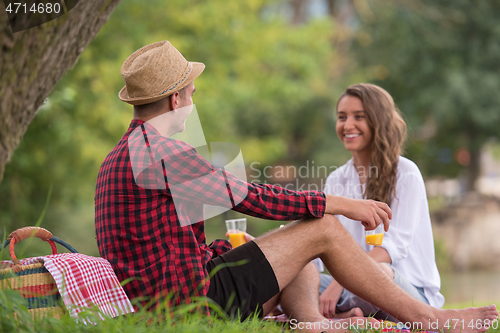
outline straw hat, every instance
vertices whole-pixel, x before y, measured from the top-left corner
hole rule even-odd
[[[133,105],[140,105],[154,102],[166,97],[185,87],[203,72],[205,64],[197,62],[188,62],[176,48],[169,41],[162,41],[142,47],[127,58],[121,68],[121,74],[125,80],[125,85],[119,93],[119,98],[123,101]]]

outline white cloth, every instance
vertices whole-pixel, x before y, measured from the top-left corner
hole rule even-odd
[[[393,216],[390,225],[389,231],[385,234],[382,246],[388,253],[392,261],[392,265],[411,283],[417,287],[422,287],[431,306],[441,308],[444,303],[444,298],[440,291],[440,276],[436,264],[432,230],[424,182],[418,167],[412,161],[400,156],[397,171],[396,196],[392,198],[391,207]],[[358,173],[351,158],[346,164],[333,171],[326,180],[324,191],[325,193],[357,199],[363,199],[364,184],[360,185]],[[374,247],[365,243],[365,231],[360,222],[349,219],[344,216],[336,215],[338,219],[363,249],[369,253]]]

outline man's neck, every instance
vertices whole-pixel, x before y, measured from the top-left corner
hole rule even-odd
[[[152,126],[157,130],[159,134],[165,137],[169,137],[176,133],[172,125],[173,123],[170,118],[173,116],[173,112],[162,112],[162,113],[147,117],[138,117],[134,114],[134,119],[141,120],[146,122]]]
[[[160,116],[165,113],[164,112],[156,114],[149,115],[145,116],[141,116],[134,112],[134,114],[133,119],[137,120],[141,120],[145,122],[146,122],[156,117]]]

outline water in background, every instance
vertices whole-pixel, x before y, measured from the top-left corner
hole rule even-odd
[[[470,302],[471,307],[476,302],[500,302],[500,272],[478,271],[480,272],[473,272],[447,273],[441,274],[441,280],[442,286],[441,291],[446,300],[446,304],[455,303]]]

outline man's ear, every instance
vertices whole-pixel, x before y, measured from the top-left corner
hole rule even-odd
[[[169,96],[170,109],[173,110],[178,109],[180,104],[180,96],[179,92],[176,92]]]

